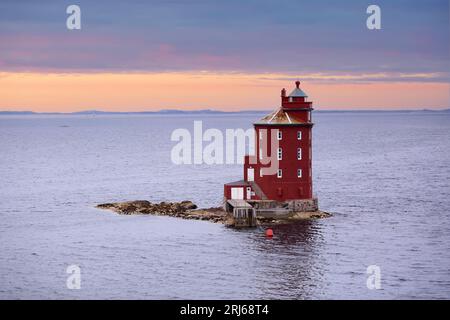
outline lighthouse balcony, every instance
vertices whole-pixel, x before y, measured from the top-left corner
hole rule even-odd
[[[293,111],[311,111],[313,110],[312,106],[312,102],[291,102],[287,101],[282,104],[283,109],[287,109]]]

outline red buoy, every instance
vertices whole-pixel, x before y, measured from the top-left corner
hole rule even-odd
[[[268,230],[267,228],[265,233],[267,237],[273,237],[273,230],[269,228]]]

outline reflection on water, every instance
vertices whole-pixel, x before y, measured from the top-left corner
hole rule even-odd
[[[314,295],[321,277],[321,270],[317,265],[317,253],[315,249],[321,240],[320,230],[314,221],[297,221],[291,224],[281,224],[273,226],[274,238],[267,238],[262,228],[252,233],[249,240],[252,248],[256,253],[256,264],[251,268],[261,273],[260,276],[259,288],[261,297],[279,298],[286,299],[305,299]]]

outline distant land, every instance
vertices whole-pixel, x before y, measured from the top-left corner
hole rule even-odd
[[[225,111],[209,109],[190,110],[168,109],[163,109],[158,111],[122,111],[124,112],[116,111],[89,110],[74,112],[69,112],[65,113],[61,112],[44,112],[22,111],[0,111],[0,116],[3,115],[115,115],[140,114],[144,115],[151,114],[164,114],[168,115],[187,114],[243,114],[266,113],[272,112],[272,110],[253,110],[231,111]],[[377,110],[373,109],[367,110],[358,109],[352,110],[316,110],[313,112],[326,113],[343,113],[356,112],[360,113],[369,112],[438,112],[450,112],[450,108],[446,109],[410,109],[400,110],[396,109],[392,110]]]
[[[74,112],[44,112],[22,111],[0,111],[0,115],[109,115],[107,114],[113,115],[140,114],[144,115],[149,114],[166,114],[170,115],[183,114],[223,114],[246,113],[256,113],[271,112],[268,110],[254,110],[232,111],[224,111],[207,109],[193,110],[164,109],[157,111],[109,111],[93,110],[89,110]]]

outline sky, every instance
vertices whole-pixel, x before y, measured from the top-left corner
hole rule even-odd
[[[208,1],[204,0],[116,1],[64,1],[1,0],[0,5],[0,110],[30,110],[40,112],[67,112],[95,109],[109,111],[137,111],[167,109],[267,110],[279,107],[280,88],[293,89],[295,80],[300,80],[302,89],[307,92],[316,109],[441,109],[450,107],[450,12],[448,0],[389,0],[375,1],[353,0],[340,1],[262,0],[246,0]],[[81,9],[81,30],[69,30],[66,26],[66,7],[76,3]],[[367,7],[376,3],[381,9],[381,30],[370,30],[366,27]]]

